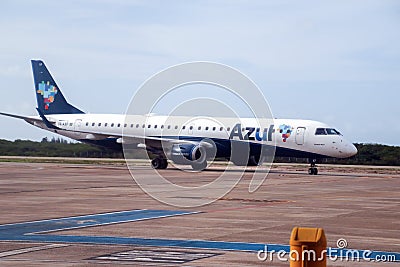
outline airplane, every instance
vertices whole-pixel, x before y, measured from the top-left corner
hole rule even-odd
[[[194,170],[204,170],[207,166],[207,162],[211,157],[227,159],[239,166],[260,166],[264,161],[263,150],[273,147],[276,156],[285,157],[308,158],[311,165],[308,171],[309,175],[318,175],[318,170],[315,164],[323,158],[347,158],[357,154],[357,149],[352,143],[346,140],[338,130],[318,121],[295,119],[274,119],[266,125],[260,126],[255,118],[217,118],[174,116],[166,116],[151,114],[130,115],[106,114],[87,114],[67,101],[42,60],[31,60],[37,101],[37,108],[38,116],[24,116],[0,112],[0,115],[21,119],[37,127],[86,143],[122,151],[125,144],[133,149],[145,149],[152,159],[151,164],[154,169],[167,169],[169,159],[174,163],[191,165]],[[241,152],[243,147],[247,149],[245,154]],[[234,151],[233,147],[240,147]]]

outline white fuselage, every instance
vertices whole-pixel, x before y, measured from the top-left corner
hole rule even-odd
[[[346,158],[357,153],[357,149],[338,132],[324,123],[308,120],[287,119],[259,120],[252,118],[221,118],[170,116],[148,115],[131,115],[127,116],[114,114],[66,114],[64,115],[48,115],[47,119],[59,129],[49,129],[44,123],[38,122],[32,123],[36,126],[79,141],[94,141],[109,138],[116,138],[116,143],[124,143],[124,138],[145,137],[166,137],[178,139],[183,137],[187,139],[194,138],[205,138],[230,141],[235,140],[257,144],[275,145],[277,156],[310,157],[323,157]]]

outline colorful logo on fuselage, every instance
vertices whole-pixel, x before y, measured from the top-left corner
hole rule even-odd
[[[48,110],[49,109],[49,105],[54,102],[55,98],[56,93],[57,95],[58,89],[54,86],[52,84],[51,86],[49,80],[46,84],[43,80],[42,82],[38,84],[38,88],[37,93],[42,95],[44,100],[44,106],[45,110]]]
[[[282,135],[282,141],[285,142],[286,142],[287,138],[289,138],[292,132],[292,127],[289,125],[287,125],[283,124],[279,126],[279,131]]]

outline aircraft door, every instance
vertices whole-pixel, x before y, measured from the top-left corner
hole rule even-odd
[[[296,131],[295,140],[295,141],[297,145],[302,145],[304,144],[304,140],[305,130],[307,128],[303,127],[298,127]]]
[[[80,119],[76,119],[74,125],[74,131],[76,131],[76,134],[79,135],[78,131],[79,132],[81,128],[82,120]]]

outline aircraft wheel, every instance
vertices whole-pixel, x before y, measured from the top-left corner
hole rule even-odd
[[[312,168],[309,168],[308,173],[310,175],[317,175],[318,173],[318,169],[314,167],[310,167]]]
[[[153,167],[155,169],[166,169],[168,165],[168,163],[166,159],[162,158],[156,158],[151,161],[152,168]]]
[[[166,158],[162,158],[161,161],[162,164],[161,165],[160,169],[166,169],[168,166],[168,162]]]

